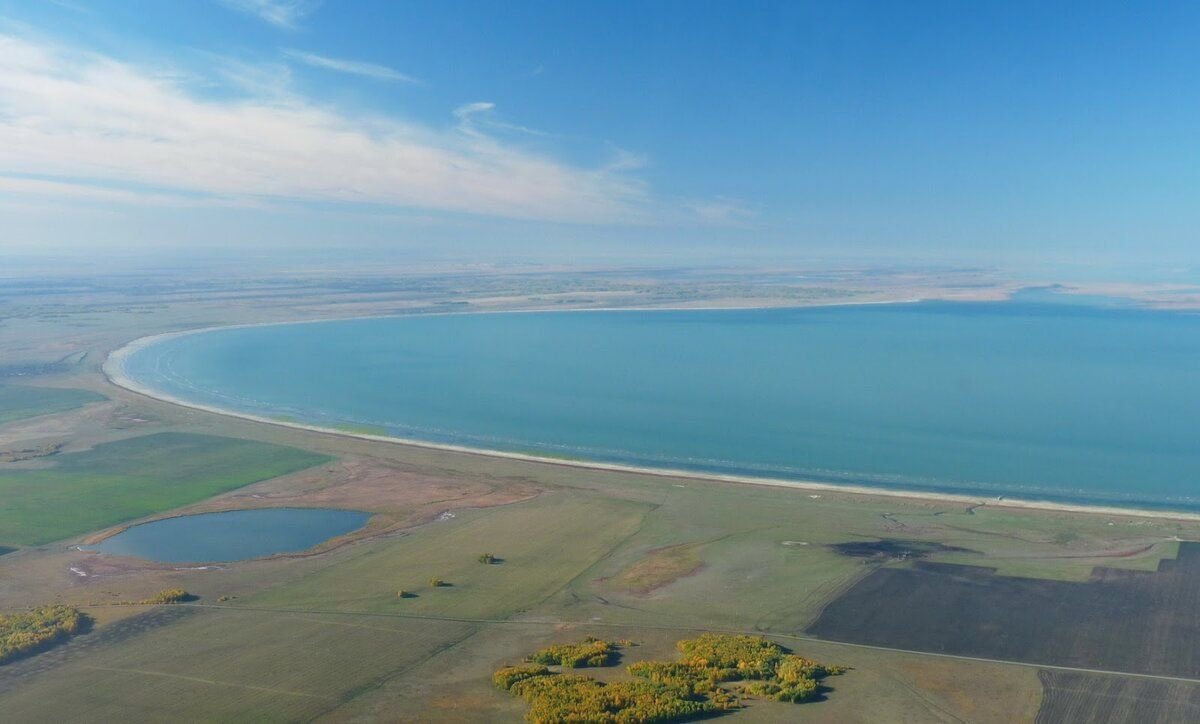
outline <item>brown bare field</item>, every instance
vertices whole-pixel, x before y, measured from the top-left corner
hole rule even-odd
[[[680,579],[697,573],[704,565],[698,554],[698,544],[679,544],[652,550],[643,558],[612,578],[599,581],[617,590],[638,595],[645,596]]]

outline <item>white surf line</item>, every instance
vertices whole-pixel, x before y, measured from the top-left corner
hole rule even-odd
[[[123,364],[128,357],[140,350],[159,341],[224,329],[303,325],[337,321],[413,318],[435,316],[461,316],[471,314],[530,314],[580,312],[744,310],[740,307],[684,308],[613,308],[528,310],[500,310],[358,317],[344,317],[288,322],[272,322],[217,326],[152,335],[136,339],[110,353],[100,369],[110,383],[145,397],[183,407],[268,425],[343,437],[479,456],[528,462],[578,469],[628,473],[655,477],[756,485],[835,493],[842,493],[1001,508],[1010,508],[1200,522],[1200,513],[1103,505],[1063,503],[1015,498],[891,489],[865,485],[828,483],[753,476],[723,474],[582,460],[573,460],[459,445],[431,442],[417,439],[350,431],[342,429],[276,419],[191,401],[142,385],[125,374]],[[838,304],[824,306],[907,303],[901,300]]]

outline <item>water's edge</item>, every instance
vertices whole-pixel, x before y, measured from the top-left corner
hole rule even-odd
[[[564,460],[560,458],[402,437],[361,432],[279,419],[192,401],[147,386],[125,374],[124,361],[137,351],[163,340],[213,331],[240,328],[301,325],[337,321],[387,318],[374,316],[217,326],[151,335],[136,339],[110,353],[100,369],[111,384],[143,396],[182,407],[269,425],[349,438],[464,454],[521,461],[579,469],[630,473],[657,477],[782,487],[811,491],[837,492],[887,497],[952,502],[961,504],[1177,519],[1200,521],[1200,513],[1173,508],[1168,505],[1144,508],[1133,506],[1109,505],[1073,500],[1024,499],[855,484],[728,474],[683,469],[614,463],[583,459]],[[392,318],[473,314],[517,314],[593,311],[627,311],[654,312],[661,308],[639,309],[600,308],[580,310],[500,310],[484,312],[452,312],[421,315],[387,315]],[[916,300],[897,300],[883,303],[902,303]],[[662,307],[660,311],[676,311]],[[686,308],[691,312],[700,308]]]

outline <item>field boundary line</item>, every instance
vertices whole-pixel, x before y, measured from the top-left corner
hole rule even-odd
[[[237,606],[197,603],[180,603],[164,605],[231,611],[289,614],[356,616],[444,621],[481,624],[542,626],[570,625],[579,627],[622,628],[694,632],[713,632],[729,634],[767,636],[784,639],[962,661],[1013,666],[1079,673],[1200,684],[1200,678],[1158,674],[1131,672],[1070,666],[899,648],[827,639],[803,634],[785,633],[748,629],[660,624],[597,621],[593,620],[577,621],[558,619],[503,619],[393,612],[381,612]],[[92,607],[105,607],[101,604]]]
[[[334,698],[306,692],[300,692],[284,689],[208,679],[180,674],[157,671],[116,667],[89,665],[84,664],[83,668],[94,670],[123,673],[127,673],[176,679],[219,686],[226,686],[263,692],[332,701]]]

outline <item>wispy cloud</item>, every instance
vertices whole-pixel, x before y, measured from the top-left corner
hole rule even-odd
[[[748,228],[754,225],[757,214],[740,201],[723,197],[719,197],[711,200],[686,200],[681,202],[682,207],[689,210],[696,220],[708,224],[720,226]]]
[[[324,69],[381,80],[414,84],[421,84],[420,80],[386,66],[373,63],[334,58],[287,48],[284,52],[288,58],[313,67]]]
[[[301,20],[313,12],[320,4],[320,0],[218,0],[223,4],[235,10],[255,16],[268,23],[280,28],[292,30],[297,28]]]
[[[495,104],[491,102],[474,102],[457,107],[453,112],[455,116],[465,121],[476,115],[494,110]]]
[[[143,199],[162,204],[184,195],[180,203],[250,203],[288,201],[362,204],[529,219],[605,223],[653,223],[663,210],[643,182],[628,173],[629,163],[595,167],[577,166],[502,140],[471,125],[472,116],[491,112],[493,104],[475,103],[458,108],[442,127],[341,111],[281,88],[255,92],[253,83],[230,98],[194,91],[195,74],[169,73],[25,37],[0,35],[0,169],[10,177],[0,191],[53,195],[68,203],[83,198],[121,202]],[[42,181],[13,181],[22,175]]]

